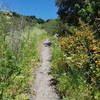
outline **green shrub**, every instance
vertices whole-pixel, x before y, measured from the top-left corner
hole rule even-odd
[[[90,29],[88,25],[81,24],[83,25],[77,30],[75,34],[70,36],[64,37],[59,37],[57,40],[55,37],[53,44],[52,48],[53,48],[52,52],[53,56],[52,65],[52,71],[54,76],[57,81],[57,88],[61,96],[64,100],[99,100],[100,95],[99,92],[99,86],[100,68],[99,70],[100,62],[100,53],[99,55],[100,49],[100,43],[94,39],[94,32]]]

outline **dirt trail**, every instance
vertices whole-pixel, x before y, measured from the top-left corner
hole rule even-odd
[[[37,69],[36,74],[36,78],[34,86],[35,96],[33,96],[32,95],[31,100],[59,100],[59,98],[56,92],[55,91],[54,86],[49,85],[51,84],[50,79],[51,81],[53,77],[52,76],[50,73],[50,61],[51,59],[50,46],[49,47],[50,43],[48,39],[44,41],[41,46],[41,61],[42,59],[41,66]]]

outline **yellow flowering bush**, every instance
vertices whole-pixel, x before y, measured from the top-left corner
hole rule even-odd
[[[97,96],[99,90],[99,86],[98,85],[100,81],[100,42],[97,41],[94,36],[94,32],[89,26],[84,24],[83,22],[82,25],[77,31],[76,31],[74,35],[65,37],[59,37],[59,42],[61,46],[61,50],[64,52],[65,56],[64,56],[66,60],[65,63],[67,63],[67,66],[71,68],[72,70],[75,69],[73,70],[78,70],[84,75],[81,75],[85,78],[83,79],[86,79],[88,89],[92,92],[90,93],[92,96],[92,100],[99,100],[100,94],[98,95]]]

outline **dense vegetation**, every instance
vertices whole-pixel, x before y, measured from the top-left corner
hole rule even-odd
[[[74,35],[65,37],[59,37],[58,42],[59,40],[59,43],[53,42],[53,61],[52,70],[55,77],[58,81],[57,85],[57,89],[58,89],[61,95],[64,99],[65,100],[99,100],[99,96],[100,84],[99,86],[100,78],[100,43],[94,39],[93,33],[88,27],[88,26],[83,25],[85,26],[80,27],[80,30],[75,33]]]
[[[61,19],[66,22],[68,22],[74,24],[78,24],[79,18],[80,18],[86,22],[90,23],[94,23],[93,22],[97,16],[98,18],[99,16],[100,11],[99,13],[100,7],[100,1],[98,0],[56,0],[56,4],[59,8],[58,13],[59,14]]]
[[[43,30],[39,28],[38,21],[40,24],[40,18],[39,20],[33,17],[29,17],[18,15],[18,14],[6,11],[1,11],[0,14],[0,100],[24,100],[29,99],[30,89],[32,81],[33,81],[32,78],[33,67],[34,69],[36,65],[36,61],[39,59],[38,54],[38,45],[41,41],[46,36],[46,32]]]
[[[41,19],[38,19],[34,16],[24,16],[17,14],[14,12],[4,11],[0,11],[0,100],[28,100],[29,98],[31,84],[33,80],[32,79],[32,72],[34,68],[35,70],[36,63],[39,59],[38,50],[38,45],[40,44],[41,40],[45,38],[48,34],[46,33],[51,34],[52,50],[52,62],[51,66],[53,77],[54,75],[56,86],[57,91],[58,90],[59,94],[63,100],[99,100],[100,98],[100,1],[98,0],[56,0],[56,5],[58,8],[58,12],[59,18],[57,19],[52,20],[52,19],[45,21]]]
[[[52,72],[56,80],[56,84],[57,90],[58,90],[60,95],[63,100],[99,100],[100,98],[100,1],[96,0],[56,0],[56,5],[58,6],[58,10],[59,18],[57,29],[58,29],[57,34],[52,40],[52,51],[53,55],[52,59]]]

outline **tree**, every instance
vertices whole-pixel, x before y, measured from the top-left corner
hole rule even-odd
[[[99,6],[100,2],[99,0],[57,0],[56,3],[57,7],[59,8],[58,10],[58,14],[63,21],[66,22],[66,21],[70,23],[77,24],[79,19],[80,18],[86,22],[90,22],[94,21],[94,18],[97,17],[98,17],[98,12],[100,9],[100,4]]]

